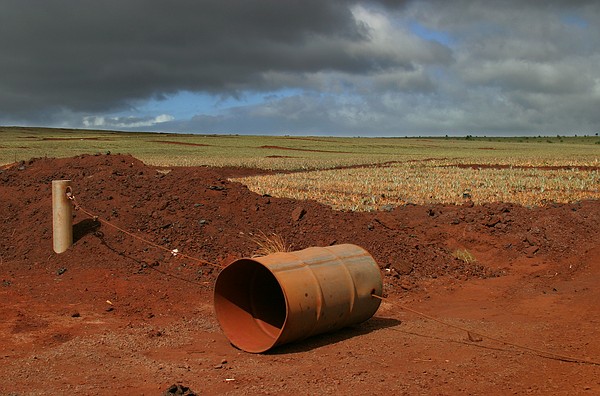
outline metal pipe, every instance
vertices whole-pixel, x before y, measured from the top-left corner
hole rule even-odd
[[[279,345],[303,339],[313,335],[332,331],[365,321],[372,317],[380,305],[380,299],[372,298],[372,294],[382,295],[382,277],[378,266],[370,254],[359,246],[345,244],[328,247],[315,247],[295,252],[283,252],[257,258],[244,258],[234,262],[222,270],[216,280],[214,296],[215,311],[220,326],[233,345],[248,352],[261,353]]]
[[[68,198],[67,193],[71,188],[71,180],[52,180],[52,197],[53,219],[53,248],[56,253],[63,253],[72,245],[73,241],[72,212],[72,205]]]

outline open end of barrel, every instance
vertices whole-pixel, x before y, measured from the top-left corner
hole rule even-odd
[[[248,352],[258,353],[267,351],[275,344],[282,331],[287,315],[286,300],[282,289],[276,278],[265,266],[251,259],[242,259],[234,262],[221,271],[216,281],[215,287],[214,302],[217,319],[226,336],[237,347]]]

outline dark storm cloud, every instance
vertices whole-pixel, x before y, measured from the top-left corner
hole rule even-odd
[[[270,72],[290,75],[323,71],[336,71],[352,74],[362,74],[399,67],[409,70],[414,68],[412,60],[390,52],[361,49],[360,45],[369,41],[370,30],[355,19],[351,11],[352,1],[297,0],[293,1],[267,0],[187,0],[183,1],[143,0],[41,0],[37,1],[1,0],[0,8],[0,115],[18,117],[43,117],[44,113],[63,108],[73,111],[98,112],[126,107],[136,99],[156,98],[182,90],[218,93],[233,93],[244,90],[279,89],[266,77]],[[386,1],[398,6],[403,3]]]
[[[437,134],[489,132],[511,134],[576,130],[597,131],[600,119],[600,4],[597,0],[499,1],[455,0],[197,0],[166,1],[151,0],[0,0],[0,124],[10,124],[194,132],[211,131],[241,133]]]

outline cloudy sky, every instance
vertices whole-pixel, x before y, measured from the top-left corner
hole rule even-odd
[[[0,0],[0,125],[16,125],[204,133],[391,136],[436,135],[592,134],[600,131],[600,1],[568,0],[525,1],[521,0],[472,1],[310,0]]]

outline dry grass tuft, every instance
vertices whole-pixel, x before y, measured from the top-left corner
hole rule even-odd
[[[475,263],[477,261],[474,255],[471,253],[466,249],[458,249],[454,251],[452,255],[456,258],[466,263],[467,264]]]
[[[283,252],[289,252],[290,248],[283,237],[275,233],[272,233],[268,235],[263,232],[264,231],[260,231],[254,235],[250,238],[258,247],[255,253],[254,257],[266,256],[274,253]]]

